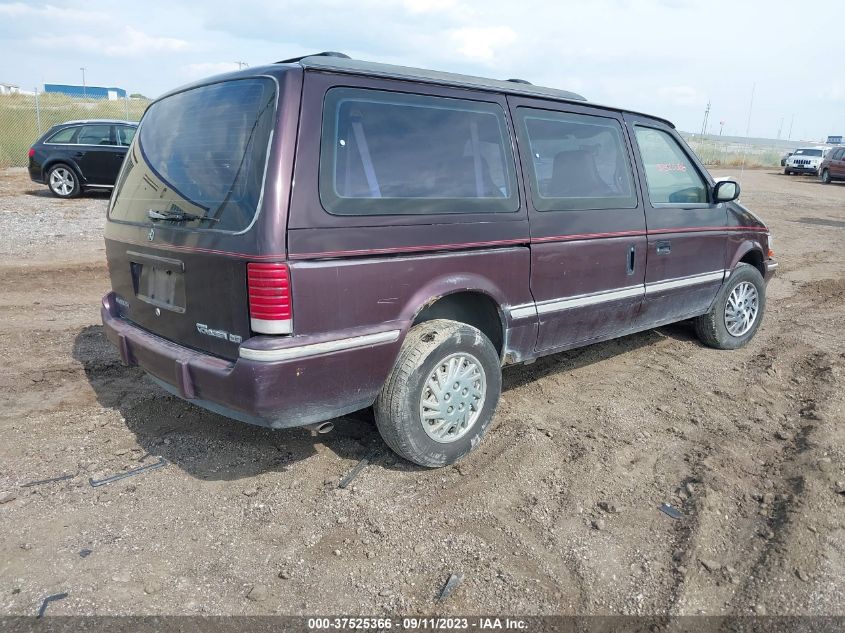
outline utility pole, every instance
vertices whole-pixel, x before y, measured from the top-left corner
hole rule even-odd
[[[791,117],[789,131],[787,140],[791,140],[791,137],[793,128],[794,118],[794,113]]]
[[[704,115],[703,123],[701,132],[701,136],[706,135],[707,131],[707,127],[710,109],[711,109],[711,102],[708,100]]]
[[[250,66],[245,62],[241,61],[236,61],[232,63],[234,63],[238,65],[238,70],[240,70],[245,67],[246,67]]]
[[[87,90],[86,85],[85,74],[86,68],[84,67],[79,67],[82,72],[83,95],[83,98],[87,98]]]
[[[720,121],[719,135],[721,138],[725,122],[723,119],[722,121]]]
[[[777,134],[777,139],[780,140],[781,138],[781,134],[783,126],[784,120],[783,116],[780,121],[780,122]]]

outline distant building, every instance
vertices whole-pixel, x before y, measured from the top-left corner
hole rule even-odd
[[[827,139],[827,144],[843,144],[843,136],[839,135],[837,136],[828,136]]]
[[[5,95],[14,94],[18,94],[21,92],[19,86],[10,84],[0,83],[0,94]]]
[[[89,86],[54,84],[44,84],[44,93],[56,93],[79,98],[85,97],[89,98],[113,100],[124,99],[127,95],[126,91],[121,88],[111,87]]]

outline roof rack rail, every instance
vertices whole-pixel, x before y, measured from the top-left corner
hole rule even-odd
[[[325,52],[314,53],[292,58],[287,59],[276,62],[277,63],[296,63],[308,57],[333,57],[338,58],[351,59],[349,56],[343,53],[335,51],[323,51]]]
[[[517,78],[510,78],[505,81],[521,84],[532,85],[534,85],[532,83],[526,80]]]

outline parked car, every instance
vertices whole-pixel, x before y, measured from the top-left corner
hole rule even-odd
[[[826,152],[830,148],[822,147],[797,148],[791,156],[785,160],[784,174],[788,175],[795,174],[806,174],[819,175],[819,167],[824,157]]]
[[[819,169],[820,178],[821,182],[828,184],[834,181],[845,181],[845,147],[838,147],[830,150],[822,162]]]
[[[793,152],[789,152],[781,158],[780,165],[782,167],[784,167],[788,158],[793,155]]]
[[[276,428],[310,425],[325,431],[334,417],[372,406],[383,440],[401,456],[428,468],[453,463],[477,446],[489,428],[501,391],[503,366],[531,362],[543,356],[689,318],[705,345],[730,350],[746,345],[760,326],[766,302],[766,283],[776,267],[767,226],[736,200],[741,190],[734,180],[715,182],[669,121],[623,109],[598,106],[573,93],[516,82],[484,79],[317,55],[215,77],[168,93],[149,106],[123,167],[109,208],[105,239],[112,289],[103,299],[101,312],[106,334],[126,363],[142,366],[165,391],[230,418]]]
[[[125,121],[92,119],[79,121],[70,121],[51,127],[29,150],[28,170],[32,181],[46,185],[54,195],[63,198],[76,197],[86,190],[108,190],[113,188],[122,163],[137,128],[137,123]]]

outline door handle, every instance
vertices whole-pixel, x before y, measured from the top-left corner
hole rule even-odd
[[[658,241],[656,244],[656,252],[658,255],[669,254],[671,250],[671,243],[668,241]]]
[[[631,245],[627,251],[626,264],[626,274],[631,276],[634,272],[635,266],[635,246]]]

